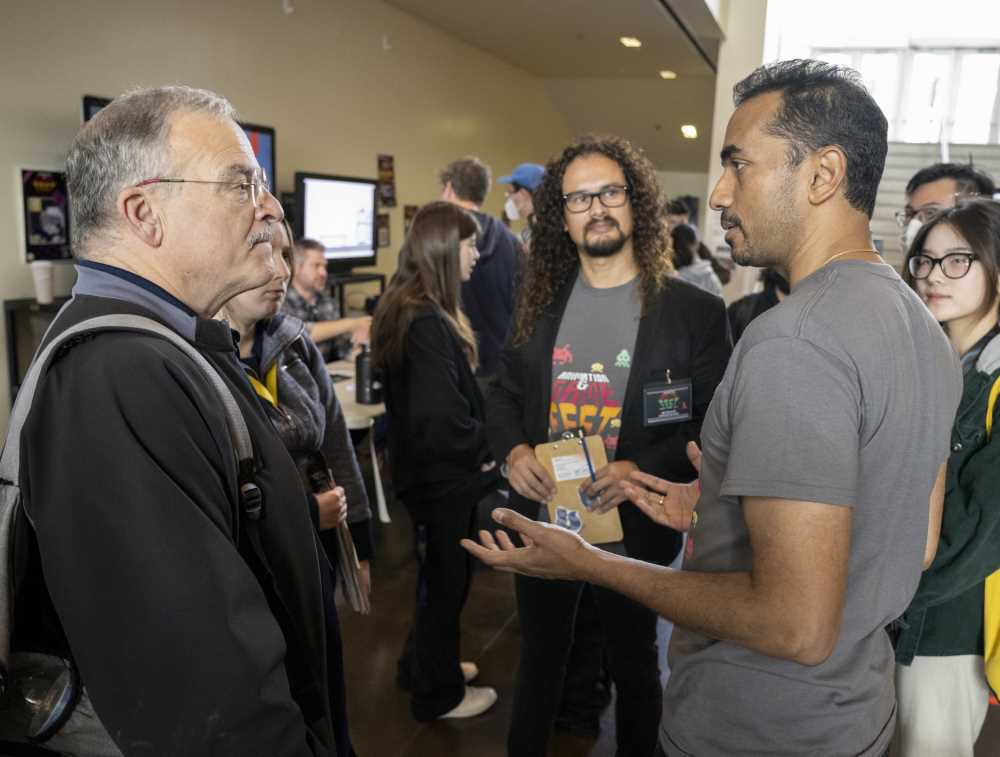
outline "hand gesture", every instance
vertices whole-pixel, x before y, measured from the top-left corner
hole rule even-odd
[[[700,495],[700,484],[697,480],[687,484],[678,484],[647,474],[635,471],[622,486],[628,499],[633,503],[655,522],[679,531],[688,531],[696,521],[696,508]],[[687,447],[687,455],[693,466],[700,474],[701,452],[696,443],[690,441]]]
[[[486,564],[498,570],[545,578],[579,579],[586,580],[586,561],[594,549],[576,534],[557,526],[528,519],[507,508],[497,508],[491,515],[496,522],[518,532],[525,546],[517,548],[505,531],[497,531],[495,536],[485,529],[479,532],[480,544],[468,538],[461,541],[463,547]]]

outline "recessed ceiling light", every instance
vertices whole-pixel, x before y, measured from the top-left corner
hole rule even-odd
[[[672,80],[677,78],[677,73],[671,70],[661,70],[659,73],[660,77],[666,80]]]
[[[694,125],[686,124],[681,126],[681,130],[683,137],[689,139],[696,139],[698,136],[697,128]]]
[[[632,37],[620,37],[620,41],[622,45],[628,48],[638,48],[642,46],[641,42],[638,38]]]

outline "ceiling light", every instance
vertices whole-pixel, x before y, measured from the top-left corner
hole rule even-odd
[[[681,130],[683,137],[689,139],[696,139],[698,136],[697,128],[694,125],[686,124],[681,126]]]
[[[666,80],[672,80],[677,78],[677,73],[671,70],[661,70],[659,73],[660,77]]]
[[[638,38],[632,37],[620,37],[620,41],[622,45],[628,48],[638,48],[642,46],[641,42]]]

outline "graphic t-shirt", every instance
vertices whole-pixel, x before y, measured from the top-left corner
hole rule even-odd
[[[641,313],[641,299],[638,276],[626,284],[609,288],[593,288],[579,275],[576,281],[561,322],[552,356],[552,378],[550,408],[550,440],[556,440],[582,427],[586,435],[599,434],[603,439],[609,462],[615,458],[620,433],[621,415]]]

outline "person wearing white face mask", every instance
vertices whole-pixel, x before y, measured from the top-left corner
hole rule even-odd
[[[440,199],[458,206],[472,213],[481,230],[476,240],[480,258],[473,275],[461,285],[462,307],[476,336],[479,361],[476,375],[485,390],[485,382],[495,373],[497,360],[507,336],[514,307],[516,286],[522,264],[523,250],[518,238],[494,217],[480,211],[491,186],[491,169],[476,156],[468,156],[451,162],[440,171],[439,176],[442,189]]]
[[[543,166],[535,163],[522,163],[515,168],[510,175],[499,178],[498,183],[508,185],[506,192],[506,198],[504,209],[508,218],[513,221],[522,219],[526,222],[520,236],[526,250],[530,250],[531,232],[534,216],[533,193],[541,183],[544,176],[545,170]]]
[[[993,179],[987,174],[969,164],[937,163],[919,170],[910,180],[905,190],[906,202],[904,209],[895,213],[895,218],[901,230],[901,238],[903,253],[908,250],[921,227],[937,211],[955,206],[958,198],[980,196],[988,199],[993,197],[996,189]]]

